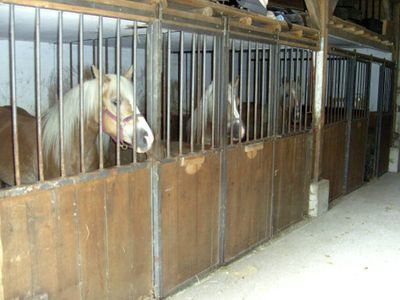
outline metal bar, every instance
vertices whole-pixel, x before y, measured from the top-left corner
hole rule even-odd
[[[297,127],[297,116],[296,112],[297,106],[297,100],[299,99],[295,99],[298,97],[297,93],[298,81],[297,83],[299,69],[298,68],[298,54],[299,49],[297,49],[297,48],[293,50],[293,56],[295,51],[296,56],[294,57],[293,58],[294,69],[293,74],[293,82],[294,86],[293,90],[295,91],[295,98],[293,104],[292,102],[293,108],[293,119],[294,127],[293,131],[296,132],[297,132],[298,128]]]
[[[337,91],[336,96],[334,99],[334,112],[333,121],[336,122],[337,122],[337,114],[338,112],[337,107],[339,99],[341,95],[341,91],[342,85],[341,87],[342,81],[341,82],[342,64],[342,58],[338,58],[339,60],[338,59],[337,77]]]
[[[79,92],[79,96],[80,102],[79,100],[80,116],[79,120],[80,128],[80,160],[81,172],[85,174],[84,150],[85,152],[84,145],[84,92],[83,69],[84,65],[84,61],[83,54],[84,56],[83,48],[83,44],[84,40],[83,37],[84,17],[82,13],[79,16],[79,81],[80,87]]]
[[[302,110],[302,106],[303,100],[302,98],[303,92],[303,52],[304,50],[302,49],[298,49],[299,52],[300,50],[299,59],[300,64],[299,69],[299,75],[300,85],[299,83],[300,91],[300,95],[298,95],[299,99],[299,112],[300,116],[299,123],[299,129],[301,132],[302,128],[302,117],[303,115]]]
[[[242,121],[242,107],[243,89],[243,71],[244,67],[243,62],[244,62],[243,58],[244,54],[244,43],[242,39],[240,42],[240,68],[239,73],[240,71],[239,78],[239,98],[240,102],[239,103],[239,116]],[[239,144],[241,144],[242,143],[242,139],[239,139]]]
[[[196,42],[197,34],[193,32],[192,39],[192,57],[191,84],[191,111],[190,118],[191,122],[190,137],[190,146],[191,152],[194,152],[194,117],[195,93],[195,82],[196,70],[195,66],[196,58]]]
[[[120,87],[121,65],[121,37],[120,33],[121,27],[120,25],[121,21],[118,17],[116,27],[117,25],[116,32],[116,67],[115,65],[116,71],[116,86],[117,114],[116,131],[117,129],[116,140],[116,156],[117,160],[116,162],[117,166],[120,166],[121,160],[120,146],[121,142],[120,130],[121,126],[121,104]]]
[[[232,39],[231,48],[232,46],[231,53],[231,91],[229,91],[231,94],[231,108],[229,113],[230,115],[231,124],[230,125],[230,143],[232,146],[233,142],[233,129],[234,109],[234,94],[235,68],[235,41],[236,40]]]
[[[261,88],[261,114],[260,118],[261,126],[261,139],[265,138],[264,137],[264,115],[266,98],[265,89],[265,84],[266,78],[265,74],[266,70],[265,71],[266,57],[265,44],[263,44],[262,47],[262,69]]]
[[[278,100],[283,102],[283,103],[281,107],[282,107],[282,111],[281,130],[281,134],[283,135],[287,132],[285,131],[286,125],[286,116],[285,112],[286,108],[286,91],[287,71],[287,59],[286,55],[287,51],[287,47],[286,45],[283,49],[284,54],[283,67],[283,76],[282,80],[283,88],[283,101],[280,99]]]
[[[99,22],[98,27],[99,25],[98,38],[99,42],[98,43],[98,59],[99,77],[98,81],[99,85],[98,87],[99,109],[99,168],[103,170],[104,164],[104,160],[103,137],[103,115],[102,117],[103,109],[103,18],[101,15],[99,18]]]
[[[268,92],[267,97],[268,103],[267,126],[268,124],[267,136],[269,137],[275,134],[275,130],[274,126],[275,126],[276,115],[275,110],[276,112],[276,105],[277,101],[273,101],[273,99],[277,99],[276,94],[276,78],[278,78],[278,85],[280,80],[280,49],[276,47],[269,46],[268,53],[268,71],[267,75],[268,85]],[[273,71],[277,71],[273,77]],[[273,79],[274,76],[275,82]],[[271,58],[274,57],[274,59]]]
[[[304,98],[304,111],[305,115],[304,120],[304,128],[306,131],[307,127],[307,119],[308,109],[307,104],[308,106],[309,87],[309,80],[310,76],[309,71],[309,57],[308,50],[305,50],[306,55],[304,55],[305,65],[305,80],[304,85],[305,89]]]
[[[95,65],[96,65],[96,40],[93,40],[92,43],[92,64]]]
[[[10,5],[9,9],[10,17],[9,38],[10,36],[10,73],[11,93],[12,119],[12,127],[13,149],[14,171],[15,181],[16,185],[21,185],[20,172],[19,145],[18,134],[17,112],[16,97],[16,73],[15,34],[15,9],[14,5]]]
[[[137,133],[136,135],[137,127],[137,44],[138,34],[137,27],[137,23],[135,20],[134,24],[133,41],[133,71],[134,69],[133,76],[133,126],[132,143],[133,147],[132,156],[133,163],[137,163]]]
[[[108,74],[109,72],[109,57],[108,53],[109,49],[109,40],[107,37],[105,40],[105,73]]]
[[[247,72],[247,109],[246,116],[247,114],[246,123],[246,140],[248,143],[249,139],[249,135],[250,117],[250,81],[251,77],[250,76],[251,56],[251,45],[249,40],[248,42],[248,53]]]
[[[216,49],[216,36],[214,36],[213,39],[213,80],[212,78],[213,90],[212,108],[212,112],[211,137],[211,148],[214,149],[215,147],[215,112],[216,92],[216,66],[217,62],[216,57],[217,50]]]
[[[63,46],[62,48],[63,42],[63,12],[59,11],[58,14],[58,81],[58,86],[59,92],[58,96],[59,100],[59,119],[60,141],[60,173],[63,178],[65,175],[65,168],[64,145],[64,120],[63,85]]]
[[[171,32],[172,31],[168,30],[167,37],[167,152],[167,158],[171,157],[170,156],[171,145],[170,144],[171,124],[170,114],[171,106],[170,108],[171,96]]]
[[[205,93],[206,89],[205,85],[206,75],[206,45],[207,39],[206,35],[203,35],[203,51],[202,56],[203,60],[202,73],[202,100],[203,104],[202,109],[202,121],[201,123],[202,127],[201,150],[204,151],[205,149],[205,118],[207,102],[207,99],[205,99]]]
[[[257,119],[258,99],[258,71],[259,47],[258,43],[256,43],[255,64],[255,70],[254,89],[254,126],[253,131],[254,135],[253,136],[253,140],[256,140],[257,138]]]
[[[183,81],[184,59],[183,61],[184,55],[184,34],[182,30],[180,33],[180,51],[179,72],[179,155],[182,155],[183,127]]]
[[[291,115],[292,109],[292,83],[293,69],[292,71],[293,65],[292,67],[293,61],[293,48],[290,48],[289,51],[289,104],[288,123],[288,133],[292,132],[291,131],[291,123],[292,119]]]
[[[73,44],[71,41],[69,44],[69,58],[70,62],[69,60],[70,66],[70,87],[72,90],[73,86]]]
[[[42,181],[44,180],[43,152],[42,149],[42,135],[41,112],[41,73],[40,38],[40,9],[36,7],[35,12],[35,81],[36,103],[36,110],[37,142],[38,158],[37,156],[38,161],[39,173],[39,180]]]

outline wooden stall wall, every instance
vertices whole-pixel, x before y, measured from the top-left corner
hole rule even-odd
[[[229,261],[258,243],[271,237],[271,225],[272,183],[273,141],[265,141],[262,148],[253,152],[245,152],[245,146],[240,147],[236,146],[229,148],[227,152],[227,200],[226,207],[225,248],[224,260]]]
[[[367,144],[368,126],[368,119],[360,119],[356,120],[353,120],[351,124],[351,133],[350,142],[348,170],[347,188],[347,192],[351,192],[361,186],[364,182],[364,178],[365,164]]]
[[[385,114],[385,112],[382,116],[381,123],[379,151],[377,176],[381,176],[387,172],[388,172],[389,162],[389,158],[392,132],[393,116],[392,114]]]
[[[312,136],[307,133],[277,139],[275,144],[274,187],[273,214],[273,232],[277,233],[302,219],[308,212],[308,203],[309,189],[311,178],[311,142]]]
[[[160,169],[161,219],[161,243],[162,247],[161,254],[162,282],[161,293],[163,297],[172,292],[177,286],[218,263],[218,236],[220,173],[220,153],[210,153],[205,156],[202,164],[197,166],[197,170],[194,174],[184,166],[182,166],[180,160],[161,164]]]
[[[104,178],[64,186],[54,189],[39,191],[20,196],[3,199],[0,203],[2,260],[1,276],[3,292],[2,299],[41,299],[46,296],[50,299],[136,299],[150,294],[152,289],[151,209],[149,188],[150,180],[148,168],[127,173],[113,174]]]
[[[329,199],[330,201],[340,196],[344,193],[344,179],[345,157],[346,131],[346,121],[325,125],[323,132],[323,138],[322,173],[322,178],[329,180]]]

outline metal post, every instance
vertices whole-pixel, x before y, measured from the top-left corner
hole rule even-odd
[[[60,141],[60,172],[62,177],[66,176],[65,175],[65,169],[64,146],[64,118],[63,95],[63,13],[59,11],[58,16],[58,81],[58,88],[59,94],[58,92],[59,104],[59,119]]]
[[[98,40],[99,38],[98,47],[98,60],[99,76],[98,81],[99,85],[98,87],[99,107],[99,169],[103,169],[104,165],[103,132],[102,114],[103,110],[103,73],[103,17],[99,16],[99,25]]]
[[[35,81],[36,105],[37,139],[38,160],[39,172],[39,180],[42,181],[44,180],[44,172],[42,144],[42,135],[41,112],[41,70],[40,65],[41,67],[40,43],[40,9],[36,7],[35,26]]]

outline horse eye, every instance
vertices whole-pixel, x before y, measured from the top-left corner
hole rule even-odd
[[[117,106],[117,99],[113,99],[112,102],[113,105],[116,106]]]

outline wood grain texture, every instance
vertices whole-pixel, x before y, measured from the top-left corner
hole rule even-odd
[[[35,192],[21,196],[8,198],[0,202],[2,258],[2,274],[5,299],[29,299],[46,296],[50,299],[107,299],[136,299],[151,294],[152,282],[150,193],[148,168],[123,174],[111,173],[108,177],[46,190]]]
[[[344,193],[343,182],[344,184],[345,151],[346,131],[346,122],[339,122],[324,127],[323,139],[324,138],[323,144],[322,167],[322,178],[329,180],[329,199],[330,201],[338,197]]]
[[[308,212],[308,194],[310,182],[310,170],[311,166],[310,149],[310,143],[308,142],[309,134],[302,134],[278,139],[277,138],[275,146],[275,164],[274,168],[275,172],[274,187],[273,214],[273,231],[276,233],[303,219]]]
[[[249,158],[243,147],[233,147],[227,150],[227,193],[226,216],[225,239],[225,254],[224,261],[228,261],[250,248],[259,242],[270,238],[272,221],[270,218],[272,199],[272,171],[273,141],[264,142],[264,148],[258,151],[254,158]]]
[[[368,119],[361,119],[352,121],[351,138],[350,143],[348,180],[347,185],[347,192],[350,192],[361,186],[364,182],[365,161],[366,157],[368,123]]]
[[[162,296],[166,295],[180,284],[215,265],[218,260],[218,226],[220,175],[220,165],[219,154],[208,154],[200,169],[193,175],[187,174],[184,167],[180,166],[179,161],[162,164],[160,168],[161,210],[162,264]]]

